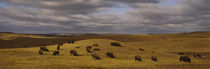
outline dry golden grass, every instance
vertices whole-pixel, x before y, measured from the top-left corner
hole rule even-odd
[[[171,35],[167,34],[163,34],[161,35],[131,35],[133,39],[125,39],[129,42],[120,42],[121,43],[123,47],[118,47],[110,46],[111,41],[112,42],[119,42],[119,41],[112,40],[108,39],[89,39],[77,41],[76,42],[75,44],[71,44],[65,43],[64,46],[61,46],[60,55],[58,56],[54,56],[52,55],[53,51],[55,51],[57,45],[52,45],[46,46],[49,48],[50,52],[44,52],[44,55],[39,55],[38,53],[39,47],[23,48],[4,49],[0,49],[0,69],[110,69],[165,69],[209,69],[210,67],[210,38],[205,33],[205,38],[197,37],[198,35],[197,33],[196,36],[191,34],[187,36],[186,34],[173,34]],[[90,46],[93,44],[99,44],[99,46],[95,47],[93,45],[93,48],[99,48],[100,50],[101,51],[96,51],[93,53],[97,53],[103,59],[101,60],[96,60],[92,59],[91,54],[86,52],[85,47]],[[184,52],[192,59],[192,63],[187,63],[179,62],[179,57],[178,52]],[[71,51],[69,50],[77,50],[79,54],[84,56],[70,56],[69,52]],[[107,58],[105,54],[107,52],[113,52],[116,57],[117,58],[111,59],[112,58]],[[138,62],[134,61],[134,56],[136,56],[137,55],[141,55],[142,57],[142,62]],[[192,55],[195,53],[200,53],[204,56],[201,58],[194,58]],[[157,56],[158,58],[158,62],[155,62],[150,59],[151,56]],[[140,51],[137,49],[142,48],[146,50],[144,51]],[[119,38],[111,37],[117,39],[122,39],[123,41],[123,37]],[[78,46],[81,48],[74,48]],[[140,41],[135,41],[135,40],[139,40]],[[154,51],[154,53],[151,52]],[[135,36],[136,38],[133,37]]]

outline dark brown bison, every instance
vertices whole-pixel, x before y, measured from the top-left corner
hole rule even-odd
[[[141,56],[135,56],[135,61],[142,61]]]
[[[91,46],[100,46],[98,44],[94,44]]]
[[[98,48],[96,48],[92,50],[96,51],[100,51],[100,49]]]
[[[86,51],[89,53],[93,53],[93,51],[91,51],[91,48],[86,48]]]
[[[70,53],[70,55],[77,56],[79,56],[76,50],[71,50]]]
[[[145,51],[145,49],[141,48],[139,48],[139,51]]]
[[[58,45],[57,48],[57,50],[60,50],[60,45]]]
[[[120,43],[116,42],[111,42],[111,46],[122,47]]]
[[[86,49],[86,50],[88,53],[92,53],[91,49],[92,47],[91,46],[87,46]]]
[[[153,56],[151,57],[152,61],[156,61],[157,62],[158,61],[156,56]]]
[[[193,54],[193,57],[197,58],[201,58],[203,56],[200,54]]]
[[[92,58],[97,60],[101,60],[101,59],[98,54],[92,54]]]
[[[93,53],[94,52],[89,49],[87,49],[85,50],[89,53]]]
[[[54,50],[53,55],[59,55],[59,51],[55,51]]]
[[[91,46],[87,46],[86,49],[91,49],[93,47]]]
[[[40,50],[47,51],[49,51],[47,47],[40,47]]]
[[[78,46],[76,47],[74,48],[81,48]]]
[[[182,52],[177,53],[180,55],[184,55],[184,53]]]
[[[41,50],[39,50],[39,54],[42,55],[43,55],[43,51]]]
[[[180,56],[180,62],[183,62],[181,61],[185,62],[189,62],[190,64],[191,60],[189,56]]]
[[[107,51],[106,56],[110,58],[115,58],[114,54],[110,52],[108,52]]]
[[[67,43],[71,44],[74,44],[75,40],[72,40]]]

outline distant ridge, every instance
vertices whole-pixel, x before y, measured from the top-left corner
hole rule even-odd
[[[63,36],[68,35],[93,35],[106,34],[119,34],[117,33],[23,33],[9,32],[0,32],[0,33],[4,33],[7,34],[5,33],[12,34],[23,34],[36,35],[57,35],[58,37],[58,35],[62,36],[63,34]],[[173,33],[145,33],[148,34],[153,34],[151,35],[155,34],[153,35],[158,34],[186,34],[199,33],[210,33],[210,31],[195,31],[191,32],[187,32]],[[137,34],[146,34],[144,33],[134,33]],[[121,34],[123,33],[118,33]],[[129,33],[128,32],[128,34],[129,34]],[[132,33],[131,32],[131,34],[132,34]]]

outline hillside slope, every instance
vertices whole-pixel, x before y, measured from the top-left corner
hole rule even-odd
[[[176,38],[178,39],[160,39],[156,41],[150,41],[120,42],[115,40],[103,39],[89,39],[77,41],[76,40],[75,44],[71,44],[65,43],[62,47],[61,45],[60,55],[58,56],[54,56],[52,55],[53,51],[56,51],[56,46],[58,45],[52,45],[46,46],[49,48],[50,52],[44,52],[44,55],[38,55],[39,47],[25,48],[2,49],[0,49],[0,69],[70,69],[68,68],[77,69],[105,69],[109,68],[114,69],[120,69],[118,68],[125,69],[179,69],[208,69],[210,64],[210,46],[209,41],[202,39],[197,39],[192,40],[187,38],[185,39],[180,39]],[[99,48],[100,50],[101,51],[96,51],[92,52],[100,55],[99,56],[103,59],[102,60],[98,60],[92,59],[91,54],[93,53],[89,53],[84,49],[88,46],[91,46],[94,48]],[[192,63],[187,63],[179,62],[179,56],[180,55],[176,54],[180,52],[184,52],[187,55],[191,57],[192,61]],[[112,52],[117,57],[113,59],[105,57],[106,52]],[[69,50],[76,50],[80,56],[70,56],[69,52],[71,51]],[[142,57],[142,62],[140,62],[134,61],[134,56],[136,56],[137,55],[141,55]],[[122,44],[122,47],[118,47],[112,46],[109,44],[112,42],[118,42]],[[200,53],[204,56],[201,58],[194,58],[192,55],[196,53]],[[158,62],[155,62],[150,59],[151,56],[157,56],[158,58]],[[146,50],[144,51],[139,51],[138,48],[142,48]],[[91,45],[93,44],[97,44],[100,46],[93,46]],[[203,47],[199,46],[197,46],[201,44],[202,45],[207,45]],[[75,48],[79,46],[81,48]],[[184,40],[186,41],[181,41]],[[198,44],[195,43],[197,42]]]

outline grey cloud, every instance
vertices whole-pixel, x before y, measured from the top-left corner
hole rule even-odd
[[[63,12],[64,13],[81,13],[79,14],[91,13],[95,11],[97,11],[97,9],[99,9],[103,7],[107,7],[115,5],[113,3],[112,5],[110,1],[108,4],[108,2],[100,0],[1,0],[2,2],[6,2],[12,5],[19,6],[24,6],[36,8],[49,9]]]
[[[86,33],[89,32],[112,33],[160,33],[181,32],[200,31],[205,30],[209,30],[210,24],[209,26],[210,19],[209,21],[210,15],[210,10],[208,5],[210,2],[209,0],[180,0],[179,4],[171,7],[161,6],[156,4],[164,0],[58,0],[4,0],[0,0],[2,2],[6,2],[10,5],[0,9],[0,31],[24,32],[25,33],[30,32],[34,33],[43,32],[55,33],[60,32],[60,33],[65,32],[82,32]],[[113,13],[106,13],[106,9],[112,7],[118,7],[117,3],[125,4],[128,6],[132,7],[132,10],[125,10],[128,11],[124,14],[120,15]]]
[[[78,13],[82,14],[91,13],[97,11],[99,10],[97,9],[103,8],[117,6],[114,2],[118,2],[128,4],[132,6],[133,4],[138,3],[157,3],[161,1],[162,0],[0,0],[2,2],[6,2],[12,5],[17,6],[17,5],[30,7],[37,8],[50,9],[63,12],[64,13]]]
[[[149,32],[150,30],[154,32],[156,31],[154,30],[161,32],[161,31],[170,32],[182,32],[187,31],[185,32],[194,31],[201,31],[205,29],[205,30],[210,30],[210,29],[208,29],[209,25],[208,23],[210,22],[209,17],[209,11],[210,6],[206,6],[210,3],[208,0],[183,0],[185,1],[181,1],[181,2],[179,5],[171,7],[162,7],[157,5],[155,6],[150,6],[143,8],[142,7],[133,11],[128,12],[128,14],[133,16],[134,17],[142,18],[149,21],[150,22],[143,23],[147,26],[142,26],[143,28],[147,28]],[[144,22],[140,22],[138,23],[142,23]]]

